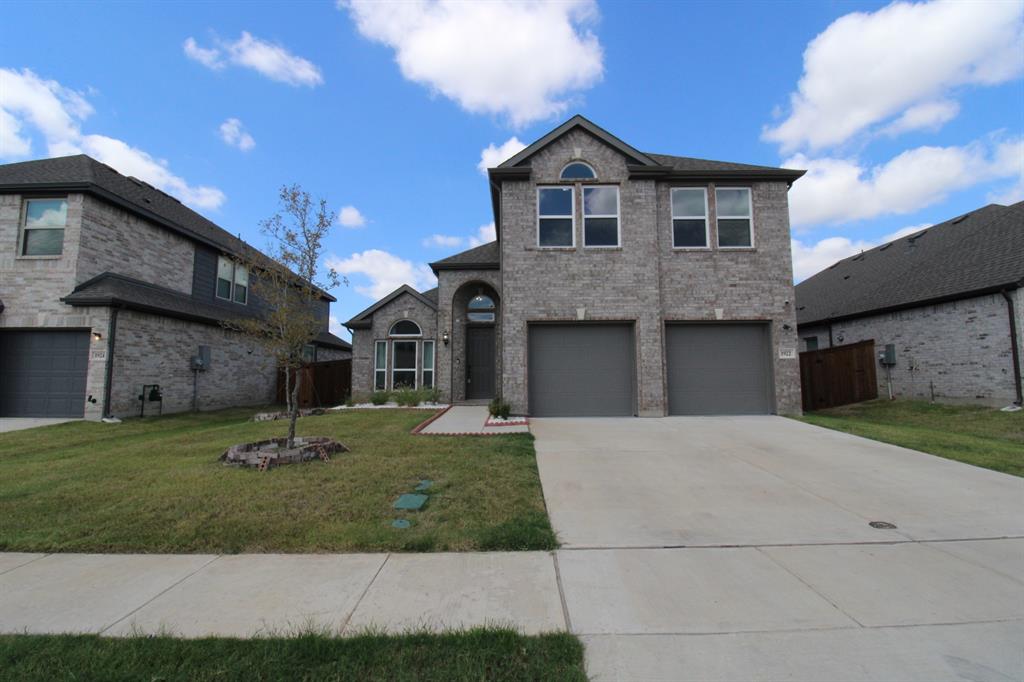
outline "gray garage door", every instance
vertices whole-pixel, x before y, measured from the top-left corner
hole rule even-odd
[[[633,326],[628,324],[569,324],[565,325],[529,325],[529,409],[532,416],[626,416],[634,414],[633,389],[635,385],[633,338]]]
[[[675,415],[769,414],[773,405],[770,374],[769,336],[767,324],[737,324],[683,324],[666,326],[666,343],[669,413]]]
[[[0,331],[0,417],[83,417],[84,409],[89,347],[89,331]]]

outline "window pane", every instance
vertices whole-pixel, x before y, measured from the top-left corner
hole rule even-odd
[[[423,366],[424,370],[432,370],[434,366],[434,341],[425,341],[423,344]]]
[[[316,358],[316,347],[310,344],[306,344],[308,345],[303,346],[302,353],[302,357],[303,361],[308,362],[315,362]]]
[[[573,240],[572,234],[573,222],[569,217],[564,219],[541,219],[539,227],[539,246],[572,246]]]
[[[593,170],[586,164],[577,162],[567,165],[563,170],[560,177],[563,179],[591,179],[595,177]]]
[[[246,268],[240,265],[235,268],[234,278],[234,282],[241,285],[246,286],[248,285],[248,272]]]
[[[722,216],[750,216],[749,190],[744,188],[738,189],[720,189],[716,190],[716,199],[717,215]]]
[[[243,286],[239,284],[236,284],[234,292],[234,301],[241,304],[245,304],[247,301],[247,287]]]
[[[220,256],[218,259],[218,277],[227,280],[231,282],[233,278],[234,265],[232,261],[224,256]]]
[[[723,219],[718,221],[718,240],[719,246],[734,247],[751,246],[750,229],[750,223],[749,219]]]
[[[806,350],[813,351],[818,349],[818,341],[817,337],[808,337],[804,339],[806,346]]]
[[[672,216],[706,216],[705,197],[703,189],[673,189],[671,193],[672,203]]]
[[[217,295],[218,297],[230,300],[231,296],[231,283],[229,280],[218,278],[217,283]]]
[[[392,373],[392,389],[409,388],[415,388],[415,370],[397,370]]]
[[[39,256],[48,255],[60,255],[62,252],[62,246],[64,231],[63,229],[34,229],[25,231],[24,236],[23,255]]]
[[[375,373],[375,382],[374,386],[375,390],[385,390],[386,386],[386,372],[382,370]]]
[[[392,335],[417,335],[421,334],[421,329],[416,323],[408,320],[404,320],[396,323],[392,326],[390,333]]]
[[[481,309],[486,310],[495,308],[493,300],[489,297],[484,295],[479,295],[471,299],[467,307],[470,309]]]
[[[618,215],[618,188],[614,187],[597,187],[593,188],[584,188],[584,215]]]
[[[410,369],[415,370],[416,366],[416,342],[408,341],[402,342],[394,342],[394,368],[399,369]]]
[[[386,362],[387,346],[386,342],[377,342],[375,352],[375,369],[382,370],[386,368]]]
[[[590,246],[618,246],[618,218],[585,218],[585,245]]]
[[[572,188],[567,187],[563,188],[547,188],[539,190],[539,215],[571,216],[573,212]]]
[[[433,371],[424,371],[422,379],[422,386],[425,388],[433,388]]]
[[[705,220],[701,219],[675,219],[673,222],[673,246],[678,247],[707,247]]]
[[[469,322],[495,322],[495,313],[491,312],[470,312],[466,315]]]
[[[26,229],[41,228],[62,228],[66,227],[67,203],[64,199],[47,199],[45,200],[28,200],[26,208],[26,221],[25,225]]]

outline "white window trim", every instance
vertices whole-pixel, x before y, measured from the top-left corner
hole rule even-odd
[[[421,343],[423,358],[423,367],[420,371],[421,375],[421,386],[425,386],[425,382],[422,380],[422,376],[429,372],[431,375],[431,389],[436,388],[436,342],[432,339],[424,340]],[[427,370],[425,361],[427,357],[427,344],[430,344],[431,368]]]
[[[755,248],[755,234],[753,218],[752,193],[752,188],[739,186],[721,186],[715,188],[716,196],[716,241],[719,249],[726,250],[749,250]],[[749,220],[750,245],[746,246],[721,246],[720,242],[719,221],[723,219],[744,219]],[[748,207],[749,215],[722,215],[718,213],[717,191],[722,190],[741,190],[746,190],[748,199]]]
[[[59,259],[63,257],[64,238],[67,230],[67,219],[63,227],[40,227],[28,228],[27,224],[28,204],[33,201],[48,201],[59,200],[68,203],[68,196],[33,196],[24,198],[22,202],[18,236],[15,255],[15,259]],[[36,255],[24,253],[26,232],[30,230],[41,230],[44,229],[60,229],[65,233],[62,237],[61,254],[42,254]]]
[[[239,264],[229,257],[218,253],[217,269],[215,275],[215,285],[214,290],[215,298],[221,300],[240,305],[247,305],[250,285],[248,283],[245,285],[245,302],[238,302],[234,300],[236,281],[236,270],[239,268],[248,269],[243,265]],[[229,297],[220,296],[218,284],[221,279],[223,279],[220,275],[220,262],[222,259],[231,263],[232,267],[232,272],[230,282]],[[249,281],[247,276],[247,282]]]
[[[392,338],[403,339],[417,339],[422,338],[423,334],[421,325],[410,319],[404,318],[395,322],[389,327],[388,336]],[[409,334],[399,334],[392,331],[396,325],[402,322],[409,322],[415,325],[419,331],[417,333]]]
[[[592,165],[584,161],[576,159],[578,160],[571,160],[563,166],[559,173],[559,180],[566,182],[589,181],[593,181],[598,179],[598,175]],[[588,168],[594,176],[590,178],[564,178],[563,175],[568,166],[579,164]]]
[[[571,249],[576,247],[575,196],[576,189],[575,186],[560,185],[549,185],[536,187],[536,247],[542,249]],[[572,222],[571,234],[572,240],[570,245],[541,245],[540,238],[540,222],[542,217],[544,218],[561,219],[570,218]],[[563,190],[568,189],[571,194],[571,203],[572,209],[570,215],[541,215],[540,210],[540,192],[543,190],[551,190],[553,189]]]
[[[671,223],[670,227],[672,242],[672,248],[680,250],[711,250],[709,213],[708,192],[706,187],[673,187],[670,191],[670,203]],[[703,219],[705,226],[705,246],[679,246],[675,244],[674,221],[678,219],[683,220],[690,220]],[[703,192],[704,202],[704,216],[688,215],[676,215],[674,212],[674,193],[677,191],[699,191]]]
[[[384,340],[376,340],[374,348],[374,371],[373,384],[372,386],[374,391],[384,390],[388,390],[388,360],[387,362],[388,354],[387,349],[388,341]],[[385,349],[384,356],[384,367],[380,367],[376,364],[379,356],[377,350],[382,343]],[[384,387],[378,390],[376,379],[379,372],[384,372]]]
[[[582,188],[582,197],[581,208],[583,223],[583,240],[585,248],[594,249],[614,249],[621,248],[621,218],[620,189],[618,185],[588,185]],[[612,245],[591,245],[587,244],[587,233],[586,224],[587,218],[615,218],[617,231],[616,240],[616,244]],[[616,203],[616,215],[594,214],[590,215],[586,214],[585,195],[587,189],[599,189],[602,188],[611,188],[615,189]]]
[[[412,343],[414,346],[414,368],[397,368],[397,371],[406,372],[413,371],[414,384],[412,388],[415,390],[419,388],[419,373],[420,369],[419,364],[420,342],[409,338],[397,338],[391,342],[392,351],[390,377],[390,387],[394,391],[394,374],[396,371],[396,345],[399,343]]]

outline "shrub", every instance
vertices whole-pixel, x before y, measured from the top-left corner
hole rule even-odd
[[[413,407],[419,404],[420,400],[420,392],[416,390],[408,388],[402,388],[393,392],[393,398],[400,406]]]
[[[376,391],[370,395],[370,402],[374,405],[382,405],[388,402],[390,395],[387,391]]]
[[[494,398],[489,404],[489,412],[492,417],[499,417],[503,419],[508,419],[509,417],[511,408],[509,404],[500,398]]]
[[[436,388],[431,388],[427,389],[421,389],[423,396],[422,402],[438,403],[440,400],[440,390]]]

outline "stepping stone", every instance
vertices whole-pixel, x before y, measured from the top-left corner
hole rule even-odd
[[[422,479],[419,483],[415,488],[416,491],[425,491],[429,489],[432,485],[432,481],[428,479]]]
[[[411,521],[404,519],[396,519],[391,524],[393,528],[400,529],[408,529],[411,525]]]
[[[402,494],[393,505],[395,509],[404,510],[419,510],[426,502],[429,496],[422,494]]]

